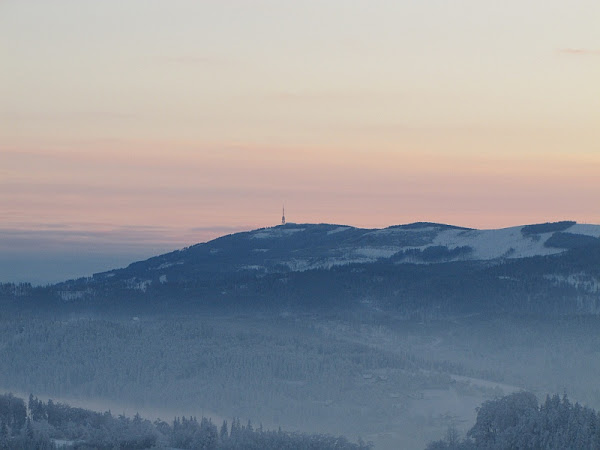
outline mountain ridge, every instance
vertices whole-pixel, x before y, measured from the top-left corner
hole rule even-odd
[[[42,289],[31,289],[31,296],[61,305],[114,305],[116,309],[136,303],[147,309],[157,304],[170,305],[175,308],[228,307],[283,309],[291,307],[344,308],[354,306],[372,311],[408,311],[431,314],[446,311],[478,312],[484,310],[592,314],[600,313],[600,226],[564,221],[487,230],[480,230],[450,225],[421,222],[378,229],[365,229],[336,224],[288,224],[231,234],[131,264],[126,267],[95,274],[91,277],[65,281]]]
[[[220,252],[234,250],[240,253],[229,257],[238,261],[238,269],[258,270],[257,264],[245,264],[250,261],[262,258],[248,258],[247,250],[257,253],[293,253],[294,259],[287,264],[290,270],[296,271],[325,268],[354,263],[368,263],[380,259],[393,258],[397,262],[424,263],[447,262],[454,260],[491,260],[501,258],[517,258],[562,253],[577,244],[566,242],[569,236],[582,236],[581,240],[588,244],[597,242],[587,238],[600,239],[600,225],[582,225],[572,221],[563,221],[485,230],[428,222],[417,222],[401,225],[394,225],[384,228],[362,228],[338,224],[291,223],[225,235],[206,242],[200,243],[141,261],[134,262],[125,268],[136,267],[150,261],[164,261],[153,270],[159,270],[169,264],[178,265],[181,261],[169,262],[167,258],[183,256],[187,253],[197,253],[208,247],[211,256],[218,256]],[[109,276],[120,268],[92,275],[94,276]],[[562,239],[551,240],[549,245],[545,245],[557,232]],[[433,255],[431,249],[440,249],[439,256]],[[273,241],[284,241],[285,247],[278,246]],[[327,255],[323,254],[323,246],[329,246]],[[299,255],[313,260],[299,260]],[[422,252],[430,250],[422,259]],[[569,230],[573,230],[566,237],[563,235]],[[449,252],[444,252],[440,247],[445,247]],[[464,250],[451,253],[455,249]]]

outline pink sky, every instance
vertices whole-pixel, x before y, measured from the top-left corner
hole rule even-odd
[[[229,232],[278,224],[283,202],[290,221],[340,223],[363,227],[380,227],[417,221],[434,221],[484,229],[564,219],[600,223],[600,58],[599,3],[594,1],[486,1],[430,2],[258,1],[98,2],[85,5],[73,0],[20,2],[11,0],[0,3],[0,54],[4,62],[0,82],[0,230],[73,230],[90,233],[97,240],[131,241],[130,229],[138,230],[139,241],[176,246],[187,245]]]
[[[62,224],[79,229],[104,230],[126,226],[159,226],[171,230],[162,237],[167,240],[193,239],[196,231],[196,240],[219,235],[218,228],[248,229],[276,224],[279,220],[281,205],[285,202],[289,220],[299,222],[331,222],[366,227],[378,227],[423,220],[483,228],[490,228],[561,219],[600,222],[600,218],[592,206],[600,193],[598,188],[599,158],[596,154],[581,154],[566,158],[559,154],[435,154],[385,151],[327,152],[315,150],[286,151],[245,148],[232,148],[221,150],[159,151],[142,156],[130,150],[101,152],[88,154],[66,151],[8,151],[4,153],[5,171],[0,199],[3,205],[3,224],[12,228],[37,228]]]

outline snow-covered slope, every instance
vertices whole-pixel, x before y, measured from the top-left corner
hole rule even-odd
[[[180,271],[182,265],[197,264],[199,270],[243,270],[269,272],[278,271],[301,271],[334,267],[356,263],[368,263],[390,259],[397,263],[431,263],[452,261],[510,259],[557,254],[565,251],[569,248],[547,242],[558,233],[564,236],[580,235],[591,239],[600,237],[600,225],[576,224],[572,221],[559,223],[521,226],[491,230],[479,230],[432,223],[419,223],[389,227],[384,229],[363,229],[346,226],[322,224],[289,224],[226,236],[173,253],[152,258],[146,262],[147,268],[166,276],[168,271]]]
[[[136,297],[170,299],[186,298],[192,301],[227,299],[238,302],[287,300],[320,303],[352,298],[358,301],[374,299],[419,305],[424,297],[432,301],[459,299],[463,308],[479,308],[487,304],[507,306],[505,302],[523,298],[537,299],[527,307],[538,312],[553,307],[555,311],[600,312],[598,289],[600,282],[600,225],[576,224],[572,222],[558,222],[488,230],[479,230],[432,223],[417,223],[378,229],[363,229],[340,225],[318,224],[289,224],[234,234],[132,264],[126,268],[98,274],[91,278],[62,283],[54,288],[63,302],[101,298],[110,299]]]
[[[275,260],[292,271],[326,268],[354,263],[366,263],[393,258],[396,262],[429,263],[463,260],[481,260],[510,259],[557,254],[566,251],[567,247],[548,245],[548,240],[556,233],[565,233],[600,238],[600,225],[577,224],[569,222],[562,223],[520,226],[500,229],[484,230],[468,229],[438,224],[422,223],[390,227],[385,229],[367,230],[344,226],[316,225],[295,225],[281,226],[253,231],[248,234],[249,239],[259,241],[253,251],[267,255],[271,250],[264,245],[266,240],[271,240],[271,244],[277,248],[277,258],[267,259],[270,264]],[[269,264],[255,264],[245,266],[256,270],[268,270]],[[299,239],[306,245],[299,249],[295,239]],[[436,251],[439,256],[423,257]],[[287,247],[289,251],[281,255],[281,250]]]
[[[246,272],[257,274],[284,272],[296,272],[386,261],[398,264],[406,263],[427,264],[443,262],[505,260],[559,254],[571,248],[600,244],[600,225],[578,224],[574,222],[559,222],[488,230],[479,230],[432,223],[417,223],[390,227],[383,229],[362,229],[348,226],[323,224],[288,224],[225,236],[208,242],[132,264],[127,268],[96,275],[95,279],[107,279],[117,276],[126,280],[128,288],[145,291],[153,280],[159,285],[167,285],[174,280],[213,273]]]
[[[600,225],[588,224],[575,224],[564,231],[575,234],[585,235],[600,238]]]
[[[522,227],[512,227],[503,229],[487,230],[471,230],[467,231],[445,230],[440,232],[434,240],[434,245],[446,246],[450,249],[467,245],[473,249],[469,259],[480,260],[489,260],[499,258],[519,258],[560,253],[563,249],[545,247],[545,243],[553,233],[545,233],[526,235],[522,233]]]

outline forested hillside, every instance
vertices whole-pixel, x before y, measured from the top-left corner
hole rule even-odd
[[[336,434],[373,441],[380,449],[421,448],[450,425],[464,432],[475,422],[475,407],[487,399],[521,389],[533,390],[538,396],[567,389],[572,397],[600,407],[600,392],[595,381],[600,375],[600,362],[597,351],[600,346],[599,318],[578,316],[558,321],[545,318],[508,316],[453,316],[443,320],[411,320],[363,311],[363,315],[303,314],[178,315],[105,317],[73,315],[52,317],[21,313],[0,321],[0,388],[25,395],[30,392],[82,406],[160,417],[204,415],[219,424],[223,418],[240,417],[243,422],[263,423],[264,428]]]
[[[600,226],[559,222],[498,230],[472,230],[436,224],[420,223],[378,230],[366,230],[334,225],[288,225],[227,236],[86,278],[44,287],[6,284],[0,286],[0,302],[5,310],[44,309],[78,312],[92,310],[103,311],[187,312],[202,310],[268,311],[289,309],[318,311],[346,309],[370,303],[375,308],[408,315],[443,315],[457,313],[505,312],[550,315],[597,314],[600,309]]]

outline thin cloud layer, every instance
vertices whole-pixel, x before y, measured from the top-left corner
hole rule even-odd
[[[559,53],[567,55],[580,56],[587,56],[591,55],[596,56],[600,56],[600,49],[596,49],[574,48],[563,48],[558,50]]]

